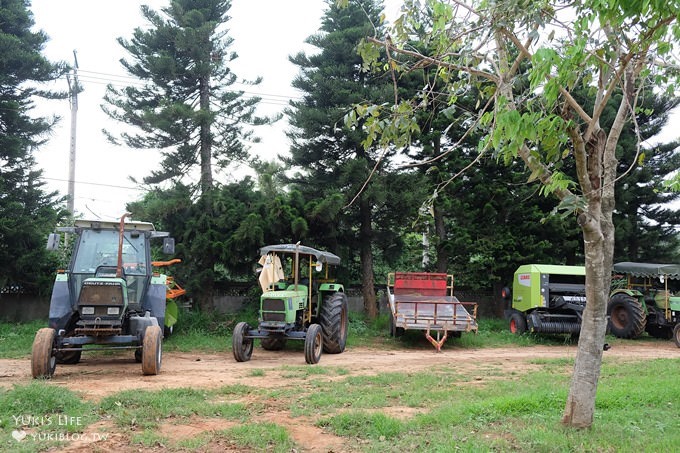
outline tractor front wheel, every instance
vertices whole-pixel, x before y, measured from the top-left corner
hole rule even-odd
[[[304,346],[305,359],[308,364],[315,364],[319,362],[321,357],[323,346],[323,334],[322,327],[318,324],[311,324],[308,328],[305,339]]]
[[[41,328],[36,334],[32,347],[31,365],[33,378],[43,378],[48,379],[53,376],[56,366],[56,358],[53,351],[56,337],[56,331],[51,328]]]
[[[678,348],[680,348],[680,323],[679,323],[675,325],[673,331],[673,338],[675,343]]]
[[[162,342],[163,334],[160,326],[148,326],[145,331],[142,350],[142,371],[144,375],[157,375],[160,371],[162,359]]]
[[[509,328],[510,332],[516,335],[520,335],[526,332],[527,328],[527,322],[525,317],[523,313],[517,312],[513,312],[510,317],[509,324]]]
[[[252,355],[253,347],[253,339],[245,338],[249,329],[249,325],[245,322],[239,322],[234,329],[232,340],[232,349],[234,358],[238,362],[242,362],[249,361]]]
[[[609,317],[609,324],[611,333],[618,338],[631,339],[637,338],[645,331],[646,323],[646,316],[644,310],[640,301],[636,298],[623,293],[619,293],[612,296],[608,305],[607,313]]]
[[[323,332],[323,351],[329,353],[342,353],[345,349],[348,330],[348,302],[346,294],[342,292],[337,292],[332,295],[325,297],[320,311],[319,319]]]

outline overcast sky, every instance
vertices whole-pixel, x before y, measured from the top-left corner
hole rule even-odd
[[[157,10],[167,5],[167,0],[134,1],[130,0],[33,0],[31,9],[38,29],[42,29],[50,38],[44,53],[51,61],[63,60],[73,64],[73,49],[77,52],[80,84],[85,88],[78,96],[76,147],[75,211],[88,218],[117,219],[123,214],[125,203],[139,199],[143,194],[127,177],[133,176],[139,179],[149,174],[160,159],[158,152],[149,150],[133,150],[109,144],[101,132],[102,128],[115,129],[117,125],[102,112],[100,107],[107,83],[123,86],[131,81],[118,61],[128,56],[116,41],[117,37],[130,38],[135,27],[147,25],[140,14],[140,4],[146,4]],[[233,18],[226,24],[234,41],[232,49],[240,55],[230,66],[240,79],[253,79],[262,75],[263,83],[256,87],[238,87],[263,98],[259,113],[270,114],[281,112],[289,99],[301,96],[290,84],[298,68],[288,62],[288,56],[301,51],[314,51],[303,42],[309,36],[317,32],[326,6],[322,0],[233,0],[229,15]],[[59,114],[62,118],[48,144],[36,153],[38,164],[43,169],[48,188],[67,195],[71,121],[71,113],[68,100],[41,101],[38,111],[41,115]],[[285,122],[281,121],[276,125],[256,128],[255,132],[264,141],[253,150],[269,159],[288,150],[289,144],[284,134]],[[67,91],[67,80],[63,78],[52,87]],[[221,183],[234,179],[234,175],[217,175]]]

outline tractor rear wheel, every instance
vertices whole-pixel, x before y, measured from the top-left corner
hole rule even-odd
[[[56,366],[56,358],[53,352],[56,335],[56,331],[51,328],[42,328],[37,332],[32,346],[31,365],[33,378],[43,378],[48,379],[53,376]]]
[[[162,359],[162,342],[163,334],[160,326],[147,326],[145,332],[143,341],[142,356],[142,371],[144,375],[157,375],[160,371]]]
[[[319,319],[323,332],[323,351],[329,353],[342,353],[345,349],[348,330],[348,302],[346,294],[342,292],[337,292],[332,295],[325,297],[320,312]]]
[[[680,323],[679,323],[675,325],[673,329],[673,339],[677,347],[680,348]]]
[[[55,354],[57,364],[64,364],[68,365],[80,363],[82,352],[82,346],[61,346],[62,351],[56,351]],[[63,337],[66,338],[74,336],[74,331],[72,330]],[[64,351],[63,349],[76,349],[74,350]]]
[[[267,338],[262,338],[261,343],[262,348],[266,350],[272,351],[276,351],[284,349],[286,342],[286,338],[274,337],[269,337]]]
[[[516,335],[520,335],[526,332],[527,328],[527,322],[525,316],[521,313],[516,311],[511,314],[509,321],[509,328],[510,332]]]
[[[239,322],[234,329],[232,340],[232,350],[234,358],[238,362],[245,362],[251,359],[253,348],[253,339],[245,338],[245,336],[249,329],[249,325],[245,322]]]
[[[304,346],[305,359],[308,364],[315,364],[319,362],[321,357],[323,346],[323,334],[322,327],[318,324],[311,324],[308,328],[305,339]]]
[[[639,337],[645,331],[646,323],[646,316],[644,310],[640,301],[636,298],[623,293],[617,293],[611,297],[607,310],[609,318],[610,332],[615,336],[619,338],[632,339]]]

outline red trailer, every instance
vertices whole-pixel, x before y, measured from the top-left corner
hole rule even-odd
[[[391,314],[391,332],[393,336],[399,336],[405,329],[424,330],[426,338],[439,352],[450,332],[455,336],[460,336],[462,332],[476,332],[478,328],[476,320],[477,310],[477,304],[470,302],[460,302],[454,295],[453,275],[440,273],[397,272],[388,274],[387,285],[387,291]],[[431,332],[436,332],[436,339],[432,337]]]

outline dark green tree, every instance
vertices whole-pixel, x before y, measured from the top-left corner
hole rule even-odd
[[[387,230],[387,226],[378,224],[376,215],[393,198],[404,195],[404,190],[391,194],[387,192],[385,170],[389,157],[374,147],[364,148],[362,142],[367,138],[363,133],[343,126],[342,119],[353,104],[365,101],[382,102],[390,99],[391,82],[387,79],[376,78],[363,70],[361,58],[357,53],[357,46],[364,37],[376,33],[375,24],[379,24],[383,4],[373,0],[364,0],[341,10],[330,0],[318,33],[309,37],[306,42],[319,50],[311,55],[301,52],[289,59],[301,70],[293,85],[304,93],[302,101],[294,101],[287,111],[292,130],[289,134],[292,142],[290,164],[300,172],[291,180],[307,200],[305,211],[309,225],[308,241],[340,254],[350,268],[358,256],[365,310],[370,317],[377,314],[374,271],[374,247],[379,247],[379,242],[399,242],[400,238]]]
[[[40,53],[48,37],[42,32],[32,30],[34,23],[32,14],[27,8],[27,2],[19,0],[10,0],[0,3],[0,265],[0,289],[9,284],[18,286],[25,291],[48,291],[55,266],[54,258],[45,253],[46,236],[66,214],[64,199],[45,191],[41,170],[37,170],[33,152],[44,143],[57,118],[35,118],[30,115],[37,98],[55,99],[65,97],[64,93],[53,93],[37,88],[40,83],[57,79],[67,71],[66,64],[50,62]]]
[[[128,73],[144,82],[144,86],[130,85],[120,90],[109,84],[102,108],[109,116],[138,130],[134,133],[122,133],[120,137],[125,145],[135,148],[153,148],[162,150],[163,158],[159,169],[153,170],[145,182],[156,183],[171,179],[179,179],[198,166],[200,170],[200,188],[203,194],[210,191],[214,184],[214,166],[224,168],[235,160],[246,159],[249,140],[258,141],[244,126],[264,124],[268,120],[255,116],[255,109],[261,98],[245,96],[243,91],[231,88],[238,80],[229,65],[238,55],[228,50],[234,40],[227,36],[226,24],[231,4],[230,0],[175,0],[158,13],[145,5],[141,6],[141,11],[151,28],[136,28],[130,41],[118,37],[118,42],[131,55],[130,59],[122,59],[121,63]],[[241,83],[258,84],[259,80]],[[106,132],[115,143],[116,138]]]
[[[616,238],[614,254],[617,261],[678,262],[678,249],[680,245],[680,211],[671,206],[680,199],[680,193],[672,192],[664,185],[664,181],[680,168],[680,153],[677,149],[680,144],[677,140],[638,149],[635,125],[629,120],[619,141],[619,174],[625,175],[616,187],[616,209],[614,216]],[[680,102],[680,98],[657,95],[649,92],[641,101],[641,107],[636,118],[642,143],[649,143],[668,123],[670,113]]]

